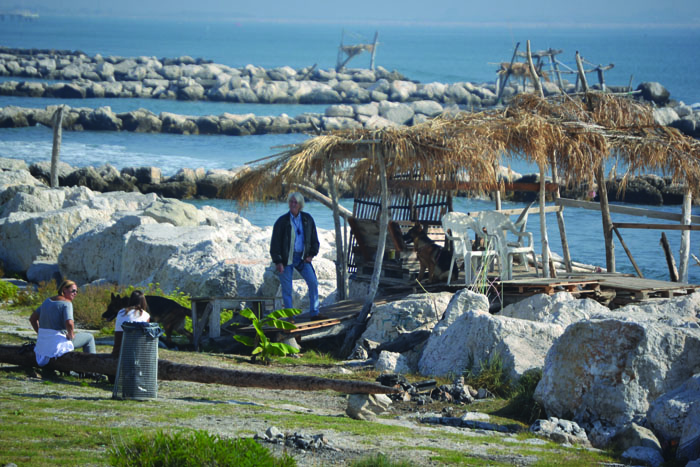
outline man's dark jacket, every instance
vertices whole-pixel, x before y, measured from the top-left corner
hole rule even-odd
[[[273,230],[270,247],[270,253],[273,263],[277,264],[281,263],[285,265],[289,265],[293,256],[290,252],[290,246],[292,250],[294,245],[291,245],[292,231],[292,224],[289,211],[278,218],[274,225]],[[304,234],[304,249],[303,258],[316,256],[319,251],[319,241],[315,223],[312,216],[300,210],[300,212]]]

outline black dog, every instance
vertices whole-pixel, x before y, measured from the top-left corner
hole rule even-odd
[[[168,345],[172,345],[172,337],[173,331],[187,335],[191,342],[193,338],[191,333],[185,330],[185,318],[191,315],[191,310],[181,305],[175,301],[161,296],[151,295],[145,295],[149,314],[151,318],[151,322],[156,322],[162,325],[165,332]],[[108,321],[114,320],[120,310],[128,306],[129,298],[128,296],[121,297],[120,295],[112,293],[110,302],[106,311],[102,314],[102,318]]]

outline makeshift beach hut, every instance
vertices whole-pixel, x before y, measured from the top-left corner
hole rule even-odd
[[[466,187],[476,191],[493,191],[505,186],[498,177],[497,168],[517,158],[536,164],[540,169],[541,180],[540,209],[544,206],[544,173],[551,168],[554,180],[562,184],[598,183],[606,244],[606,261],[609,272],[615,270],[612,237],[612,230],[605,187],[605,164],[613,158],[621,164],[623,184],[633,175],[646,171],[661,173],[686,186],[689,197],[698,195],[700,188],[700,142],[683,135],[675,129],[656,125],[650,106],[624,97],[595,92],[586,92],[582,95],[545,98],[533,95],[520,95],[506,108],[473,113],[447,114],[413,127],[341,130],[315,137],[289,148],[241,173],[226,190],[225,196],[243,202],[276,198],[290,186],[304,186],[325,180],[330,191],[336,229],[339,282],[346,272],[344,253],[346,248],[340,228],[340,211],[337,201],[336,181],[341,178],[351,186],[380,196],[380,239],[386,238],[388,220],[389,180],[401,174],[415,173],[429,189],[452,183],[455,189]],[[379,269],[372,278],[365,308],[358,319],[363,320],[376,294],[379,277]],[[544,215],[540,215],[544,260],[548,255]],[[378,241],[375,264],[381,270],[385,241]]]

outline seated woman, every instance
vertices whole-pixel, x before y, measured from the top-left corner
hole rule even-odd
[[[113,356],[119,356],[123,337],[123,331],[122,324],[126,322],[150,322],[150,314],[146,311],[147,305],[145,295],[140,290],[135,290],[131,295],[129,299],[128,306],[118,312],[115,324],[114,345],[112,353]]]
[[[33,328],[38,334],[35,350],[36,359],[38,366],[46,366],[51,358],[58,357],[77,348],[82,348],[85,353],[96,353],[95,342],[92,334],[84,332],[75,333],[72,302],[78,292],[77,285],[72,280],[64,280],[59,286],[57,295],[46,299],[32,314],[29,319]]]

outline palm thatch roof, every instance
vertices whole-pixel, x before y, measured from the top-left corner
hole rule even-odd
[[[544,99],[530,94],[518,96],[508,107],[473,113],[447,114],[412,127],[341,130],[318,136],[292,146],[241,173],[225,191],[224,196],[245,203],[279,197],[287,184],[307,184],[323,180],[327,169],[364,193],[378,193],[378,154],[382,154],[388,178],[408,173],[436,185],[440,180],[468,177],[473,188],[493,187],[498,181],[498,167],[516,159],[534,163],[541,167],[556,166],[563,183],[592,182],[597,168],[613,157],[623,165],[623,181],[635,174],[647,171],[659,172],[688,187],[694,196],[700,194],[700,142],[682,134],[676,129],[660,126],[654,122],[652,110],[648,105],[626,98],[603,93],[587,93],[584,98],[561,96]]]

